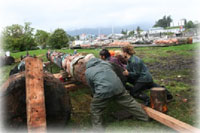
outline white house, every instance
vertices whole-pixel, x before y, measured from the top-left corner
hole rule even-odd
[[[154,34],[161,33],[165,32],[164,28],[160,27],[152,27],[154,28],[150,28],[148,33],[150,34]]]
[[[77,46],[83,44],[83,41],[79,40],[74,40],[76,41],[73,41],[71,45],[73,46]]]

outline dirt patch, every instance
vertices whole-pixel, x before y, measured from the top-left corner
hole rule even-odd
[[[192,85],[193,84],[195,83],[194,74],[195,76],[195,59],[192,57],[187,57],[179,55],[171,55],[173,56],[163,57],[158,58],[158,62],[146,63],[146,64],[148,67],[154,78],[155,77],[156,79],[160,79],[160,77],[166,76],[165,81],[168,82],[174,81],[179,82],[181,82]],[[166,84],[168,84],[167,82]]]

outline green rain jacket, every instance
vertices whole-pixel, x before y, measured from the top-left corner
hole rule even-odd
[[[129,73],[128,78],[130,82],[130,79],[133,83],[140,82],[153,82],[153,80],[151,75],[148,69],[141,59],[139,57],[132,55],[128,60],[127,69]]]
[[[108,98],[121,93],[126,90],[125,89],[121,81],[112,69],[112,65],[107,62],[97,58],[92,58],[92,59],[88,61],[86,65],[86,70],[85,75],[89,86],[91,87],[92,91],[94,97],[102,99]]]

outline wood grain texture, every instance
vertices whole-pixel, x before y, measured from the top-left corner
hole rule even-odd
[[[43,66],[42,61],[36,58],[29,57],[25,59],[25,68],[26,86],[26,95],[27,113],[27,120],[28,132],[46,132],[46,113],[45,106],[44,89],[43,70]]]
[[[155,87],[150,90],[151,108],[152,108],[156,110],[164,113],[167,112],[167,99],[166,92],[165,88],[157,87]]]
[[[147,107],[143,105],[142,106],[144,110],[145,110],[148,115],[148,116],[157,121],[177,131],[183,133],[199,133],[200,131],[199,129],[192,126],[188,124],[174,118],[168,115],[162,113],[151,108]]]

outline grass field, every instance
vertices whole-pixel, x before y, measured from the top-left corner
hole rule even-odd
[[[176,46],[164,47],[151,47],[135,48],[136,55],[143,59],[143,60],[150,70],[156,83],[166,86],[172,93],[174,97],[174,100],[168,104],[168,110],[167,114],[182,121],[194,126],[198,126],[197,110],[195,98],[197,91],[195,88],[195,75],[196,71],[195,62],[197,62],[196,55],[196,50],[199,44],[195,43],[193,44]],[[112,115],[113,113],[122,108],[114,103],[110,103],[108,107],[105,111],[104,118],[104,125],[106,129],[106,133],[115,130],[119,132],[122,128],[123,129],[134,132],[143,132],[143,130],[148,131],[152,130],[158,132],[174,132],[173,130],[153,120],[149,122],[145,122],[139,121],[133,118],[120,121],[115,119]],[[90,111],[89,112],[91,98],[90,95],[90,88],[84,87],[70,93],[73,110],[72,116],[68,126],[74,131],[78,130],[85,131],[91,128]],[[5,81],[8,77],[9,72],[17,63],[13,65],[9,66],[5,66],[1,68],[3,74],[1,83]],[[29,51],[29,54],[38,56],[43,59],[43,62],[47,60],[45,55],[48,50],[35,50],[33,51]],[[93,53],[97,57],[99,57],[98,54],[101,49],[81,49],[77,52],[84,53]],[[11,53],[11,56],[15,57],[18,61],[21,55],[26,55],[26,52],[21,52],[17,53]],[[73,50],[56,50],[59,51],[69,53],[73,53]],[[53,73],[59,72],[59,70],[55,65]],[[186,102],[182,99],[187,99],[187,102]],[[148,91],[145,93],[149,93]]]

